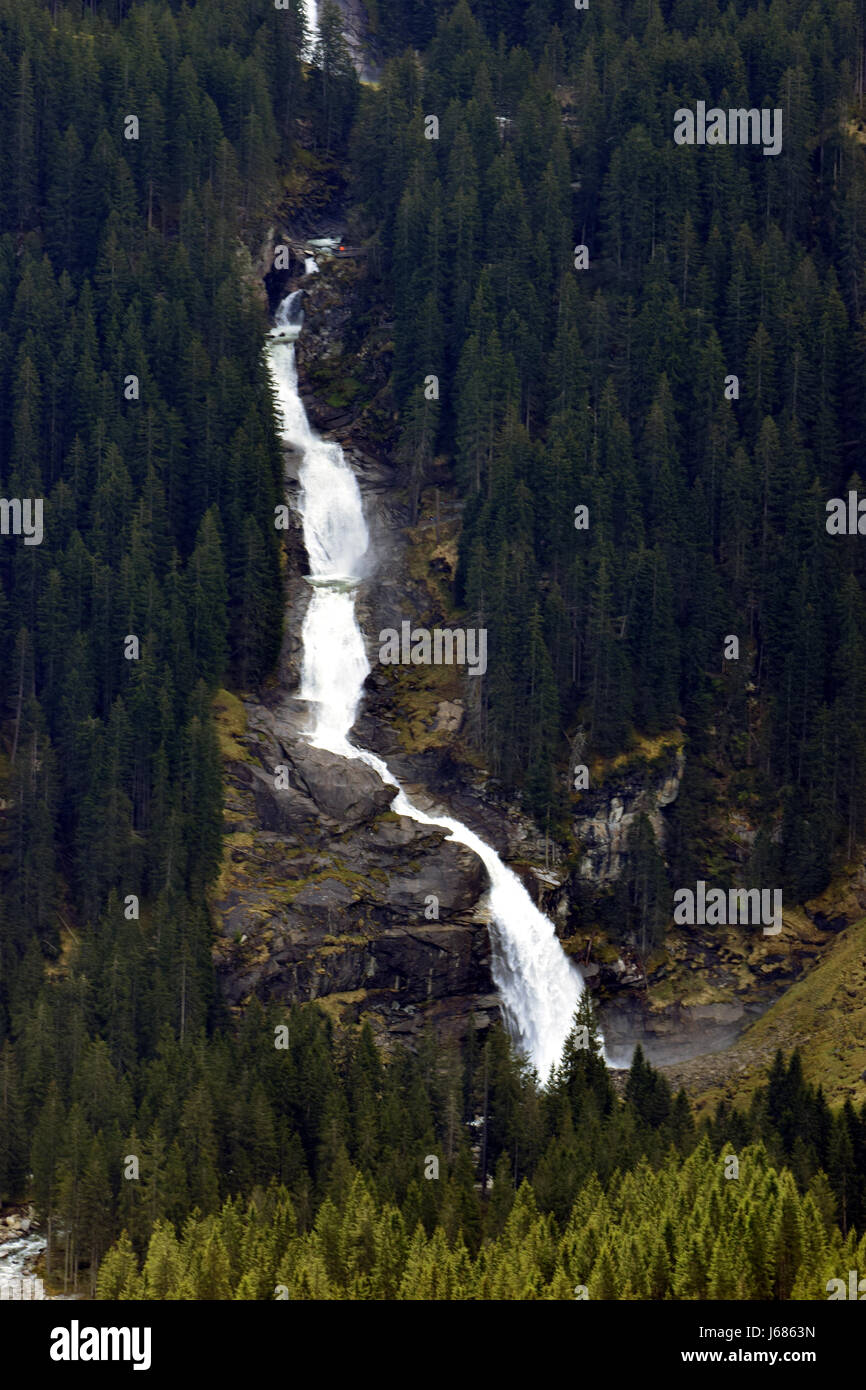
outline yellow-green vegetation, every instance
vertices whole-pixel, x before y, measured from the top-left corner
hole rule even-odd
[[[415,1209],[388,1197],[395,1179],[343,1162],[346,1177],[331,1199],[327,1220],[301,1226],[287,1189],[257,1190],[245,1206],[235,1198],[205,1218],[195,1211],[178,1236],[168,1221],[155,1226],[144,1259],[138,1256],[126,1230],[101,1264],[97,1286],[98,1300],[209,1299],[266,1299],[280,1282],[292,1300],[524,1301],[528,1298],[573,1302],[577,1283],[590,1300],[825,1300],[831,1280],[866,1257],[866,1241],[853,1232],[848,1240],[817,1203],[833,1203],[825,1179],[801,1194],[789,1168],[772,1165],[763,1142],[742,1149],[742,1178],[725,1182],[725,1150],[715,1151],[706,1136],[686,1158],[671,1145],[661,1163],[644,1158],[605,1187],[594,1172],[552,1193],[550,1179],[508,1187],[507,1168],[499,1166],[493,1181],[493,1200],[482,1207],[476,1184],[451,1170],[447,1176],[462,1198],[461,1222],[433,1206],[435,1228],[428,1234]],[[753,1231],[756,1210],[768,1235],[760,1244],[741,1235]],[[214,1274],[204,1258],[212,1250],[221,1257]],[[400,1160],[389,1147],[390,1170]]]
[[[832,1106],[849,1098],[856,1106],[866,1100],[866,1082],[860,1077],[866,1066],[866,917],[832,939],[819,963],[805,977],[793,984],[767,1012],[746,1030],[725,1054],[725,1075],[737,1074],[736,1099],[744,1102],[764,1080],[766,1067],[778,1048],[786,1052],[799,1047],[806,1079],[823,1087],[826,1098]],[[714,1081],[695,1094],[698,1111],[715,1104],[722,1096],[731,1097],[731,1082]]]
[[[246,732],[246,713],[242,701],[234,694],[221,687],[216,693],[213,702],[213,709],[220,753],[223,758],[234,761],[252,762],[252,759],[240,740]]]
[[[808,901],[806,906],[810,914],[820,914],[830,920],[842,918],[849,922],[855,921],[863,912],[864,892],[866,888],[866,876],[862,861],[858,863],[848,864],[836,872],[830,882],[821,894]]]
[[[455,734],[433,729],[437,708],[441,702],[460,699],[463,695],[457,668],[445,666],[394,666],[382,667],[385,677],[389,681],[391,695],[396,707],[392,721],[392,726],[406,752],[419,752],[446,744],[453,747]]]
[[[629,747],[608,758],[598,757],[593,760],[590,767],[591,785],[595,786],[605,782],[616,772],[651,764],[663,756],[667,751],[681,747],[686,739],[682,728],[675,728],[651,737],[634,732]]]
[[[276,863],[260,863],[251,857],[236,861],[232,856],[232,850],[239,847],[252,848],[257,844],[254,832],[242,831],[226,836],[220,873],[210,895],[212,905],[221,902],[232,888],[244,895],[245,909],[265,920],[276,911],[290,903],[305,889],[330,879],[337,880],[352,890],[356,898],[358,890],[368,883],[369,876],[349,869],[327,856],[321,856],[315,869],[298,877],[287,876],[279,871],[285,868],[285,862],[298,854],[280,852]],[[387,883],[387,875],[381,873],[380,881]]]
[[[817,949],[827,941],[827,935],[815,927],[801,907],[783,911],[783,930],[779,936],[766,936],[761,929],[735,926],[715,927],[710,931],[672,926],[667,933],[665,945],[667,969],[663,979],[651,985],[648,994],[650,1007],[660,1008],[677,1002],[690,1005],[718,1002],[740,997],[755,986],[755,981],[775,970],[781,964],[791,969],[804,951]],[[721,971],[727,978],[725,983],[713,983]],[[705,967],[701,954],[703,948],[711,971]]]
[[[589,961],[596,964],[612,964],[621,956],[621,949],[608,941],[607,937],[597,930],[588,930],[583,927],[562,943],[566,953],[579,961]],[[591,949],[587,958],[587,950],[591,942]]]
[[[231,878],[247,877],[243,866],[232,858],[232,850],[242,847],[249,848],[255,844],[255,835],[248,831],[238,831],[224,836],[222,858],[219,873],[208,894],[210,902],[217,902],[226,896]]]
[[[290,220],[300,214],[309,215],[318,211],[324,211],[333,197],[332,177],[336,167],[333,159],[321,156],[310,150],[298,145],[294,149],[291,164],[283,177],[281,209]]]
[[[348,1005],[357,1003],[366,998],[367,991],[363,989],[330,994],[312,1001],[313,1005],[321,1009],[331,1020],[335,1025],[340,1026],[342,1022],[343,1009]]]
[[[353,890],[364,886],[368,881],[368,875],[348,869],[337,861],[328,860],[319,868],[304,877],[286,881],[285,886],[293,897],[305,888],[330,879],[337,880],[347,887]]]
[[[437,519],[437,493],[443,495],[440,489],[427,488],[422,494],[419,503],[419,520],[416,526],[408,529],[409,547],[407,558],[407,568],[412,579],[426,587],[432,601],[447,615],[455,615],[451,582],[457,566],[460,531],[459,518]],[[434,562],[443,562],[447,571]]]
[[[612,964],[619,958],[620,952],[616,946],[603,941],[593,946],[592,954],[591,958],[597,961],[601,964]]]
[[[52,977],[66,975],[69,971],[73,962],[74,953],[80,945],[80,936],[61,910],[58,914],[58,920],[60,943],[60,952],[55,960],[46,962],[45,969],[47,975]]]

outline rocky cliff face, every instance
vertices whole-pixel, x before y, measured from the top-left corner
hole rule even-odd
[[[381,74],[381,66],[373,55],[373,47],[370,37],[366,10],[361,0],[337,0],[342,15],[344,33],[354,66],[362,82],[373,82],[378,80]]]
[[[447,841],[444,833],[390,812],[392,793],[368,767],[311,747],[298,735],[302,722],[297,710],[247,703],[245,728],[234,736],[237,755],[227,763],[227,855],[212,902],[223,931],[215,952],[228,1003],[239,1007],[252,997],[289,1003],[329,998],[345,1021],[369,1013],[390,1032],[414,1032],[425,1018],[461,1031],[472,1013],[483,1027],[497,1008],[490,976],[488,932],[477,906],[487,886],[486,870],[474,854]]]
[[[369,769],[310,748],[301,737],[307,717],[299,700],[302,622],[310,594],[300,520],[296,513],[286,539],[286,624],[276,683],[259,701],[246,700],[228,766],[227,856],[213,906],[223,926],[217,954],[227,999],[237,1007],[249,999],[326,1000],[346,1021],[365,1015],[390,1033],[414,1032],[426,1018],[462,1032],[470,1016],[482,1027],[497,1014],[483,901],[487,872],[472,853],[389,811],[392,794]],[[681,752],[663,768],[623,777],[584,794],[574,828],[581,855],[576,875],[557,862],[559,852],[474,758],[469,732],[472,693],[456,671],[425,671],[423,677],[403,671],[398,679],[376,659],[376,634],[406,618],[430,626],[449,621],[447,603],[460,523],[459,506],[446,490],[436,494],[435,511],[411,528],[406,492],[385,445],[394,430],[389,388],[389,324],[373,325],[362,343],[347,350],[355,265],[322,258],[322,275],[302,280],[303,243],[271,232],[260,270],[274,241],[292,244],[295,278],[281,280],[279,293],[304,287],[305,328],[296,348],[302,396],[313,426],[341,442],[362,486],[375,566],[355,597],[372,667],[356,731],[359,741],[382,756],[419,805],[431,812],[448,811],[480,834],[517,870],[537,904],[551,914],[564,939],[573,931],[575,889],[614,883],[627,863],[629,830],[639,814],[648,814],[663,844],[665,808],[676,798],[684,762]],[[643,971],[629,958],[598,963],[581,951],[581,964],[591,984],[606,993],[646,987]],[[286,496],[295,501],[299,459],[285,450]],[[275,785],[276,768],[284,769],[280,790]]]
[[[211,905],[222,929],[215,956],[228,1004],[240,1008],[253,997],[287,1003],[320,1000],[345,1023],[364,1015],[384,1034],[416,1033],[427,1019],[440,1029],[464,1032],[470,1018],[482,1029],[498,1014],[483,898],[488,886],[486,870],[474,853],[447,840],[443,830],[424,827],[389,810],[394,794],[369,767],[311,747],[303,737],[308,715],[299,697],[302,654],[300,633],[310,594],[300,518],[293,507],[292,526],[284,535],[286,559],[286,609],[283,645],[274,684],[257,700],[225,703],[221,712],[226,752],[226,853]],[[307,320],[297,350],[302,395],[313,426],[341,441],[362,485],[377,573],[359,589],[356,600],[365,631],[376,633],[393,604],[413,604],[401,585],[401,526],[406,522],[389,459],[378,443],[382,414],[388,415],[387,370],[375,342],[353,358],[353,370],[364,373],[367,395],[363,419],[346,393],[346,366],[340,343],[351,313],[346,303],[353,267],[339,261],[326,263],[321,277],[305,280]],[[366,698],[361,741],[387,756],[395,750],[374,678]],[[299,458],[288,448],[283,456],[286,493],[291,505],[297,500]],[[438,729],[446,740],[462,721],[459,704],[443,702]],[[282,293],[302,285],[298,279],[281,284]],[[411,767],[394,768],[414,783]],[[303,267],[302,251],[294,251],[296,270]]]
[[[640,815],[647,815],[660,848],[664,852],[668,828],[662,812],[677,799],[685,767],[685,754],[683,748],[677,748],[672,767],[647,775],[631,778],[611,789],[603,787],[583,793],[579,816],[575,822],[575,832],[580,845],[579,879],[589,884],[602,885],[617,881],[622,875],[628,855],[629,839],[634,825]]]
[[[460,520],[459,502],[430,478],[418,523],[412,528],[404,480],[389,455],[394,419],[389,387],[390,324],[370,323],[361,343],[350,342],[355,264],[322,259],[322,275],[280,283],[280,291],[305,288],[305,329],[297,347],[302,396],[313,426],[341,442],[361,484],[375,565],[356,597],[372,667],[356,729],[357,740],[383,757],[419,807],[452,813],[483,837],[519,873],[537,905],[547,912],[602,1004],[602,1021],[612,1051],[640,1040],[659,1064],[723,1047],[815,959],[826,937],[804,913],[786,925],[785,943],[732,931],[723,940],[708,930],[671,931],[664,951],[645,962],[593,929],[593,904],[628,872],[629,836],[638,816],[646,815],[664,852],[667,809],[676,802],[686,761],[681,747],[646,748],[593,773],[592,787],[581,794],[572,825],[573,853],[567,860],[479,763],[471,743],[472,689],[455,669],[395,670],[377,662],[377,633],[406,619],[430,627],[447,623]],[[487,872],[472,853],[389,810],[392,794],[369,769],[312,749],[301,738],[307,717],[299,699],[302,623],[310,593],[300,521],[285,534],[287,599],[284,640],[276,681],[259,699],[235,703],[226,771],[228,786],[226,857],[212,904],[222,928],[216,954],[227,998],[237,1008],[253,996],[289,1002],[317,999],[347,1022],[366,1015],[382,1034],[416,1033],[425,1021],[461,1033],[471,1017],[482,1028],[497,1015],[484,906]],[[285,451],[285,482],[290,501],[297,495],[297,458]],[[293,252],[297,275],[303,267],[303,243]]]

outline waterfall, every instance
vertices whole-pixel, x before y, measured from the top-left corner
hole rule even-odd
[[[300,331],[304,317],[302,305],[304,291],[298,290],[286,296],[280,303],[274,317],[274,325],[269,334],[270,339],[294,341]]]
[[[308,60],[312,58],[319,37],[318,16],[318,7],[317,0],[303,0],[304,21],[307,38],[307,42],[304,55]]]
[[[337,442],[323,440],[311,429],[299,395],[293,338],[301,331],[286,300],[285,330],[267,344],[266,353],[281,415],[281,438],[301,453],[299,503],[313,591],[302,629],[303,656],[300,697],[309,703],[315,723],[309,737],[313,745],[367,764],[395,791],[392,810],[421,824],[448,829],[448,838],[473,850],[484,863],[490,878],[489,906],[493,977],[510,1036],[535,1067],[543,1083],[558,1061],[584,987],[581,975],[562,950],[551,921],[536,908],[520,880],[478,836],[450,816],[429,816],[414,806],[382,760],[349,741],[370,667],[355,611],[354,588],[370,567],[367,556],[369,537],[358,483]]]
[[[281,302],[275,315],[275,329],[283,332],[292,327],[300,327],[303,313],[301,306],[304,292],[303,290],[297,290],[286,296]]]

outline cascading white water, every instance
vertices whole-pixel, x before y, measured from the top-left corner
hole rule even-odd
[[[36,1275],[37,1261],[46,1248],[46,1238],[38,1232],[31,1231],[0,1244],[0,1300],[44,1300],[46,1296],[41,1279]]]
[[[413,805],[381,759],[349,742],[370,665],[355,613],[354,589],[364,574],[369,539],[358,483],[337,443],[323,440],[311,429],[298,392],[293,338],[301,330],[286,300],[285,325],[267,346],[267,357],[280,409],[283,439],[301,453],[299,501],[313,591],[302,629],[303,663],[300,695],[314,710],[315,725],[309,737],[313,744],[343,757],[362,760],[396,791],[391,809],[420,823],[448,829],[449,838],[472,849],[485,864],[492,884],[489,895],[492,971],[510,1034],[535,1067],[542,1082],[557,1063],[585,985],[562,949],[551,921],[536,908],[519,879],[477,835],[449,816],[429,816]]]
[[[318,7],[317,0],[303,0],[304,17],[307,40],[305,57],[311,58],[319,38],[318,15]]]
[[[297,290],[286,296],[280,303],[274,317],[274,335],[285,336],[296,336],[302,321],[302,312],[303,290]],[[293,334],[286,330],[295,330]]]

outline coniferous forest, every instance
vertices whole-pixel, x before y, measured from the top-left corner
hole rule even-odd
[[[262,352],[270,318],[252,264],[289,188],[315,176],[334,194],[365,253],[354,283],[349,342],[386,329],[388,450],[413,523],[434,474],[461,513],[451,598],[466,623],[489,632],[489,670],[467,695],[468,735],[478,760],[552,841],[567,836],[575,746],[587,764],[671,738],[688,753],[664,846],[646,820],[637,854],[655,947],[664,947],[670,887],[702,877],[776,885],[801,904],[863,860],[866,837],[866,570],[861,537],[828,530],[826,503],[866,488],[866,6],[862,0],[590,0],[365,0],[365,33],[379,76],[360,81],[337,0],[318,4],[316,36],[297,0],[0,0],[0,499],[44,498],[42,543],[0,534],[0,1204],[33,1207],[47,1242],[40,1270],[51,1291],[96,1300],[826,1300],[828,1281],[866,1270],[866,1101],[830,1104],[796,1051],[778,1055],[750,1097],[700,1110],[637,1050],[627,1072],[604,1066],[596,1011],[585,993],[558,1068],[539,1078],[500,1024],[454,1037],[425,1026],[416,1045],[382,1041],[365,1021],[346,1028],[313,1002],[227,1004],[215,969],[213,888],[224,862],[227,782],[215,708],[220,692],[261,695],[278,679],[287,583],[296,561],[273,522],[285,483],[275,400]],[[674,112],[697,103],[783,110],[783,145],[685,150],[673,141]],[[757,827],[744,864],[733,864],[718,827],[732,807]]]

